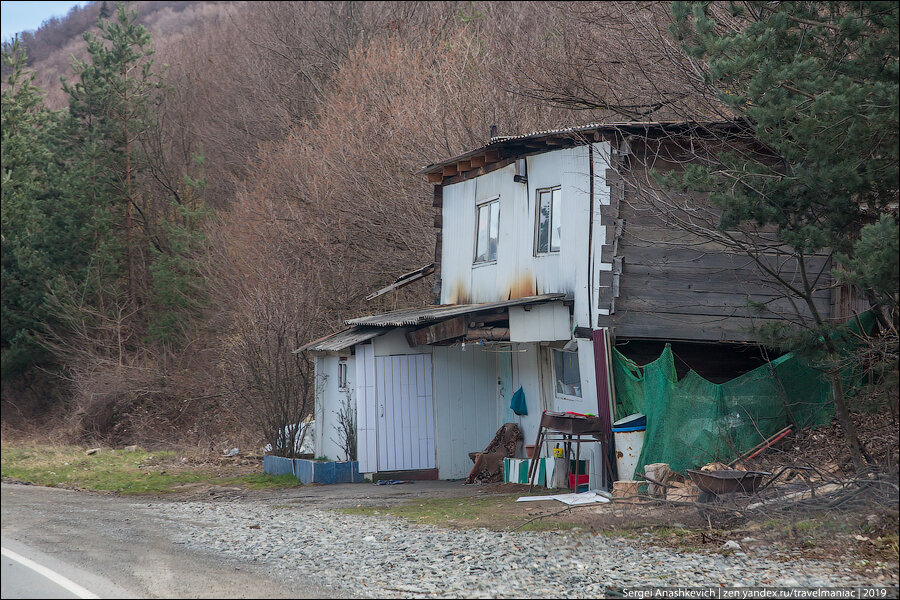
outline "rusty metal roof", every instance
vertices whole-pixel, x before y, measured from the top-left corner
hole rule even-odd
[[[505,149],[528,141],[537,142],[552,138],[569,137],[576,146],[583,134],[620,132],[625,134],[643,132],[650,130],[669,130],[673,132],[701,128],[740,127],[737,121],[717,121],[701,122],[679,121],[632,121],[625,122],[593,123],[557,129],[538,131],[512,136],[493,136],[487,144],[480,147],[422,168],[417,174],[435,173],[444,167],[483,154],[487,151]],[[547,151],[556,148],[548,146]]]
[[[495,302],[475,304],[430,306],[399,310],[377,315],[368,316],[347,320],[345,324],[357,326],[394,327],[417,325],[423,323],[432,322],[456,316],[478,312],[529,304],[537,304],[557,300],[564,299],[566,295],[561,293],[554,293]]]
[[[359,327],[352,327],[316,340],[298,349],[297,352],[306,350],[313,351],[328,351],[337,352],[366,341],[387,332],[384,327],[373,327],[361,326]]]

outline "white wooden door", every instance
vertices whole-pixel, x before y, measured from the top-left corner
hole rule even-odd
[[[375,357],[375,393],[377,400],[377,419],[378,471],[430,469],[435,467],[434,411],[432,389],[432,373],[431,356],[426,354]]]

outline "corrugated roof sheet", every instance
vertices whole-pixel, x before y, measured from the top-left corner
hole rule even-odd
[[[377,315],[368,316],[347,320],[347,325],[384,327],[391,326],[407,326],[436,321],[451,317],[477,312],[520,305],[541,303],[565,298],[565,294],[559,293],[554,293],[497,302],[474,304],[430,306],[425,307],[399,310]]]
[[[300,348],[298,351],[308,350],[313,351],[329,351],[336,352],[366,341],[384,333],[387,331],[384,327],[370,327],[363,326],[359,327],[352,327],[347,329],[324,337],[314,341]]]
[[[435,171],[440,168],[482,153],[488,150],[495,150],[511,143],[565,135],[573,135],[594,131],[603,131],[668,128],[675,130],[695,127],[702,128],[729,126],[737,126],[736,121],[717,121],[701,122],[679,121],[634,121],[624,122],[593,123],[550,130],[537,131],[519,135],[509,136],[493,136],[487,144],[464,153],[424,167],[418,173],[423,174]]]

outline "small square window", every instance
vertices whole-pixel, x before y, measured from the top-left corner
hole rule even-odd
[[[559,252],[561,236],[561,187],[538,190],[536,205],[537,209],[536,226],[535,254],[540,255]]]
[[[340,359],[338,365],[338,386],[339,390],[344,391],[348,390],[347,373],[347,363],[346,359]]]
[[[582,394],[580,374],[577,351],[574,352],[554,349],[553,354],[554,378],[555,392],[557,396],[581,398]]]
[[[475,263],[496,261],[499,236],[499,215],[500,205],[499,198],[480,204],[477,208],[477,219]]]

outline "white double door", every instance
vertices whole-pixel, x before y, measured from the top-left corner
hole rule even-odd
[[[431,354],[372,356],[370,350],[363,353],[363,360],[368,363],[365,395],[357,409],[361,471],[397,471],[435,468],[435,432]]]

